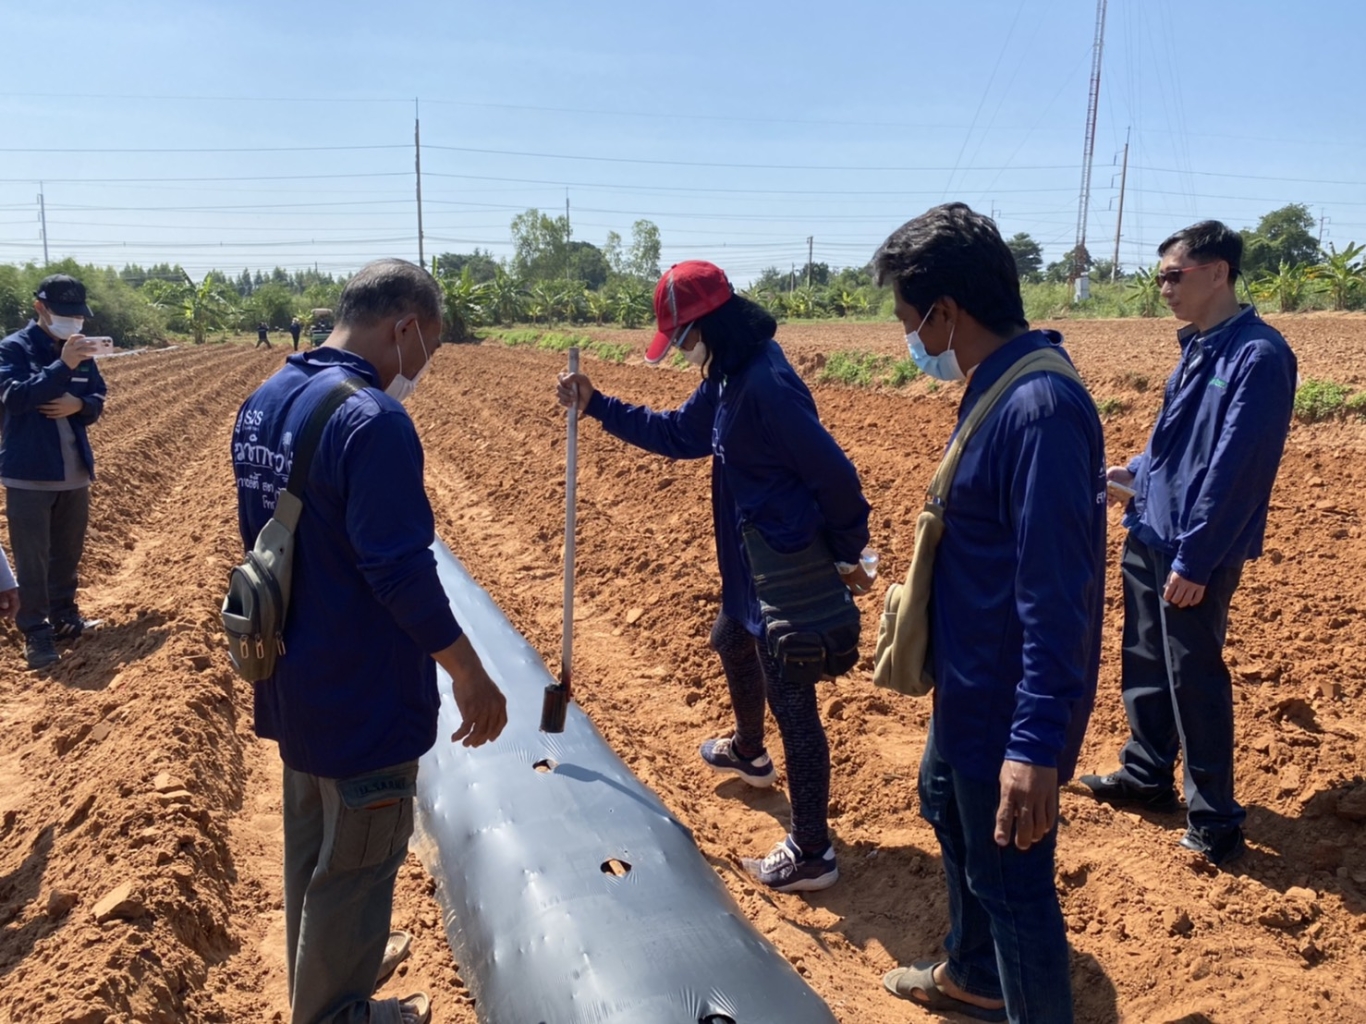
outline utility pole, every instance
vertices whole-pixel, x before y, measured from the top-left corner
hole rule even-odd
[[[1321,214],[1319,221],[1318,243],[1321,248],[1323,240],[1325,227],[1328,219],[1325,215]]]
[[[417,223],[418,229],[419,265],[425,268],[425,253],[422,211],[422,189],[420,147],[420,115],[419,100],[415,98],[415,158],[416,180]]]
[[[808,244],[807,280],[806,284],[809,290],[812,286],[813,264],[813,256],[814,236],[809,236],[807,240]]]
[[[43,189],[43,183],[40,181],[40,191],[38,195],[38,200],[40,211],[41,234],[42,238],[44,254],[44,266],[50,265],[48,245],[48,239],[45,215],[45,199]]]
[[[1089,279],[1086,266],[1086,237],[1100,88],[1105,19],[1109,0],[1097,0],[1097,14],[1089,95],[1076,239],[1076,245],[1073,252],[1072,278],[1075,283],[1075,299],[1082,300],[1089,298]]]
[[[795,293],[795,263],[791,264],[789,294]]]
[[[570,216],[570,198],[568,186],[566,187],[565,210],[566,231],[565,236],[567,241],[572,235],[572,230]]]
[[[1124,150],[1121,179],[1114,252],[1111,279],[1112,284],[1117,278],[1119,269],[1122,223],[1127,175],[1127,162],[1129,153],[1130,137],[1130,131],[1126,129],[1126,141]]]

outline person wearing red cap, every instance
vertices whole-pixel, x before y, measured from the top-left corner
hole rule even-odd
[[[746,860],[746,867],[761,884],[783,892],[823,890],[838,881],[838,869],[827,826],[830,770],[829,748],[817,705],[814,676],[789,654],[760,605],[749,551],[795,565],[806,603],[819,610],[853,617],[854,626],[841,634],[808,625],[827,652],[822,661],[828,671],[834,646],[856,657],[858,620],[849,595],[866,592],[871,581],[858,562],[868,539],[868,508],[855,467],[821,423],[811,394],[774,339],[776,321],[757,304],[736,293],[721,268],[703,261],[686,261],[665,272],[656,289],[654,305],[658,329],[645,354],[646,362],[659,363],[675,348],[703,374],[701,384],[679,409],[661,413],[600,394],[585,374],[560,374],[557,393],[560,404],[600,421],[609,433],[640,448],[674,459],[712,457],[712,495],[717,554],[722,581],[722,607],[710,635],[729,686],[737,724],[732,736],[704,742],[700,755],[710,768],[760,788],[773,785],[777,774],[764,740],[765,700],[779,726],[789,781],[792,831],[761,860]]]

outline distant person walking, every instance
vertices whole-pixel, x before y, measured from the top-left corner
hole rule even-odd
[[[60,660],[55,641],[78,638],[88,625],[77,607],[78,571],[86,535],[94,460],[86,430],[103,412],[107,389],[93,358],[95,346],[81,334],[86,317],[92,316],[83,283],[67,275],[45,277],[35,292],[35,317],[25,329],[0,340],[0,401],[3,405],[3,421],[0,425],[0,481],[6,489],[6,509],[19,592],[16,623],[24,635],[27,666],[41,669]]]
[[[1106,534],[1103,434],[1096,407],[1068,365],[1057,333],[1030,329],[1025,317],[1016,263],[993,222],[959,202],[931,209],[893,232],[872,259],[877,281],[893,288],[895,311],[904,326],[911,357],[922,371],[936,380],[964,382],[957,431],[996,384],[1027,359],[1054,363],[1025,370],[1006,385],[961,449],[957,470],[944,498],[943,533],[934,562],[929,622],[934,704],[919,776],[920,814],[935,828],[948,892],[947,959],[931,958],[887,973],[883,986],[931,1011],[1020,1024],[1071,1024],[1073,1015],[1067,935],[1054,881],[1059,785],[1071,777],[1091,711],[1099,671]]]
[[[259,348],[263,345],[268,348],[272,347],[268,337],[268,325],[264,322],[260,322],[258,326],[258,339],[255,348]]]
[[[423,451],[415,426],[402,405],[428,368],[442,331],[441,287],[424,270],[403,260],[380,260],[363,267],[348,282],[339,301],[336,332],[317,350],[295,354],[244,403],[236,422],[232,444],[241,540],[250,551],[286,486],[292,450],[311,414],[338,384],[352,378],[364,386],[346,399],[325,424],[303,493],[284,650],[271,677],[255,685],[256,734],[276,741],[283,764],[284,904],[292,1024],[359,1022],[422,1024],[430,1018],[430,1000],[420,992],[401,1000],[373,1000],[373,991],[397,959],[386,952],[390,931],[394,882],[412,834],[418,759],[436,743],[439,705],[436,664],[448,672],[463,725],[449,740],[474,747],[496,739],[506,724],[506,703],[450,610],[431,549],[435,523],[423,480]]]
[[[301,323],[298,317],[294,317],[291,321],[289,328],[293,344],[293,350],[297,353],[302,329]]]
[[[840,877],[827,826],[831,759],[814,686],[822,671],[799,668],[795,645],[781,645],[761,609],[753,559],[757,554],[796,580],[791,618],[810,624],[801,637],[816,641],[816,664],[836,647],[853,662],[857,658],[858,618],[850,599],[872,583],[859,562],[868,538],[869,509],[855,468],[821,422],[812,396],[774,339],[777,323],[763,308],[735,292],[719,266],[688,260],[671,268],[660,280],[654,299],[658,330],[645,355],[654,364],[676,349],[703,375],[694,393],[677,410],[658,412],[599,393],[585,374],[561,375],[557,393],[560,404],[599,420],[608,432],[635,446],[672,459],[712,458],[712,526],[722,583],[721,608],[709,637],[728,681],[736,725],[731,735],[702,743],[699,756],[712,769],[756,787],[772,787],[778,775],[765,745],[765,702],[776,720],[783,745],[791,805],[791,832],[762,859],[745,863],[748,870],[763,885],[782,892],[821,890]],[[853,624],[821,632],[820,621],[852,613]]]
[[[1217,866],[1232,862],[1246,852],[1242,826],[1246,813],[1234,798],[1234,719],[1231,677],[1223,658],[1230,604],[1246,561],[1261,556],[1271,493],[1288,434],[1297,380],[1297,360],[1283,337],[1260,318],[1252,306],[1240,306],[1235,293],[1243,249],[1242,236],[1217,221],[1205,221],[1177,232],[1159,246],[1161,293],[1176,316],[1189,324],[1177,334],[1181,357],[1166,387],[1163,405],[1145,451],[1124,466],[1108,469],[1112,499],[1126,503],[1124,522],[1129,531],[1122,558],[1124,621],[1121,688],[1132,736],[1119,753],[1120,769],[1108,775],[1083,775],[1081,780],[1100,801],[1170,813],[1179,807],[1173,788],[1176,757],[1182,754],[1188,828],[1180,843]]]

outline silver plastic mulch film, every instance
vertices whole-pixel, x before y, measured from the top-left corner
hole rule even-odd
[[[542,692],[551,677],[537,654],[439,540],[435,548],[442,582],[457,616],[489,673],[508,698],[509,725],[496,743],[472,750],[448,742],[459,721],[446,675],[441,673],[442,706],[436,746],[422,759],[419,773],[417,852],[437,883],[444,923],[459,968],[482,1024],[836,1024],[832,1012],[778,952],[749,924],[684,827],[614,754],[581,710],[571,705],[564,733],[549,735],[538,731]]]

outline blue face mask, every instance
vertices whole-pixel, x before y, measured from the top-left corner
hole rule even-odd
[[[948,348],[942,353],[933,356],[928,353],[920,336],[920,332],[930,318],[935,307],[931,306],[922,319],[920,327],[906,335],[909,355],[919,370],[934,379],[947,382],[962,381],[966,379],[953,348],[953,333],[955,328],[951,327]]]

